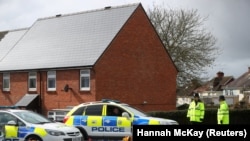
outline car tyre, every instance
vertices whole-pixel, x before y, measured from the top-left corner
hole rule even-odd
[[[42,141],[42,139],[40,137],[36,136],[29,136],[28,139],[27,137],[25,141]]]

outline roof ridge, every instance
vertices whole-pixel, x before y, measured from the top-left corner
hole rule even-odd
[[[138,5],[140,4],[140,2],[138,3],[134,3],[122,5],[116,6],[107,6],[103,8],[94,9],[90,10],[83,11],[70,13],[66,14],[58,14],[54,16],[50,16],[41,18],[38,18],[37,21],[42,20],[51,19],[59,17],[63,17],[75,15],[88,13],[101,11],[113,9],[128,7]]]

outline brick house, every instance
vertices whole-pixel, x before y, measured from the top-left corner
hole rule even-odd
[[[162,110],[174,110],[176,107],[176,79],[178,71],[161,41],[141,4],[135,4],[125,5],[114,7],[106,7],[102,9],[93,10],[70,14],[60,15],[38,19],[31,27],[22,29],[0,32],[0,90],[0,105],[14,105],[38,111],[45,115],[49,109],[64,108],[68,106],[73,106],[83,102],[96,101],[106,98],[119,100],[137,107],[145,111]]]
[[[243,104],[239,106],[250,106],[250,67],[248,67],[246,72],[243,73],[237,78],[233,81],[224,87],[223,95],[224,94],[226,96],[230,95],[234,96],[238,96],[239,97],[238,100],[239,104]]]

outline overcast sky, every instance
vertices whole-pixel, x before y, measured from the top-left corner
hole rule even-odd
[[[222,51],[221,55],[217,59],[214,67],[208,68],[208,77],[211,78],[215,77],[218,71],[223,71],[226,76],[233,76],[237,78],[244,73],[248,71],[248,67],[250,67],[250,15],[250,0],[0,0],[0,31],[4,31],[9,30],[30,27],[39,18],[54,16],[58,14],[66,14],[102,8],[106,6],[116,6],[141,2],[145,10],[152,8],[153,4],[158,5],[163,5],[167,8],[182,9],[197,9],[199,14],[203,17],[208,16],[208,19],[205,23],[204,27],[218,39],[217,45]]]

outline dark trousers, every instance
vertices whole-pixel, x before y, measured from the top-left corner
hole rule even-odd
[[[201,125],[203,123],[201,122],[190,121],[190,124],[193,125]]]

